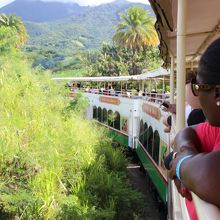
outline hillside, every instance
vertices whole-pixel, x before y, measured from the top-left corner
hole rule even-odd
[[[152,10],[149,5],[136,4],[122,0],[117,0],[113,3],[105,4],[95,7],[83,7],[76,4],[72,4],[53,2],[44,2],[33,0],[34,1],[21,0],[17,0],[0,9],[0,13],[3,12],[7,14],[9,13],[13,13],[21,17],[24,21],[29,34],[29,40],[25,49],[29,52],[34,52],[38,56],[33,58],[36,60],[35,65],[41,64],[45,68],[53,69],[60,62],[67,60],[79,51],[83,51],[89,49],[97,49],[101,47],[102,43],[111,41],[114,31],[114,25],[120,21],[120,13],[123,13],[128,8],[135,5],[138,5],[148,10],[152,13]]]
[[[0,9],[0,13],[11,14],[15,14],[22,18],[24,21],[41,22],[45,22],[57,20],[62,18],[67,17],[73,14],[78,14],[86,11],[89,7],[84,7],[77,5],[79,4],[75,4],[56,2],[45,2],[38,0],[17,0],[1,8]]]

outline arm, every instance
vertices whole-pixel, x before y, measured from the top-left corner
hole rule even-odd
[[[179,132],[175,139],[175,151],[178,151],[177,157],[171,162],[171,166],[170,177],[172,179],[177,180],[176,175],[176,166],[180,158],[187,155],[193,155],[193,157],[186,160],[182,163],[180,170],[180,175],[182,184],[196,194],[202,199],[206,201],[214,204],[220,207],[220,175],[219,171],[220,165],[220,151],[218,151],[207,153],[199,153],[200,147],[200,143],[199,139],[196,134],[195,129],[196,128],[188,127]],[[179,193],[182,190],[178,189]]]
[[[189,189],[196,194],[202,199],[219,207],[220,207],[220,175],[219,171],[220,165],[220,151],[214,151],[216,152],[204,153],[200,153],[188,160],[183,163],[180,170],[181,179],[185,187]]]
[[[193,126],[185,128],[179,132],[176,136],[174,140],[174,150],[178,152],[179,152],[178,155],[182,154],[184,155],[193,154],[198,154],[200,149],[201,144],[199,139],[196,133],[196,126]]]

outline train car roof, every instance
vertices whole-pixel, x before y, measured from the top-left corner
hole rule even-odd
[[[220,0],[187,0],[187,7],[186,9],[187,13],[186,26],[187,24],[186,33],[186,62],[191,68],[192,66],[197,67],[198,61],[201,55],[210,43],[217,38],[220,37],[220,15],[219,11],[220,7]],[[164,61],[164,66],[169,68],[170,64],[170,54],[176,58],[176,46],[177,24],[177,4],[178,0],[149,0],[150,3],[156,15],[157,20],[155,25],[160,41],[160,50],[161,56]]]
[[[151,71],[147,71],[145,72],[144,70],[143,74],[139,75],[138,74],[138,79],[141,80],[145,80],[149,78],[160,78],[164,76],[169,76],[170,73],[165,69],[161,67],[161,68]]]
[[[57,77],[53,78],[53,80],[58,80],[56,81],[63,80],[75,82],[115,82],[120,81],[118,82],[129,81],[137,81],[146,80],[152,78],[161,78],[161,77],[169,75],[169,73],[166,69],[161,68],[151,71],[147,71],[142,74],[138,75],[126,76],[114,76],[110,77],[106,76],[100,77]]]

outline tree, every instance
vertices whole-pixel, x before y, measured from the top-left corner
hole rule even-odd
[[[101,50],[94,56],[88,55],[84,58],[84,62],[87,67],[88,76],[115,76],[130,75],[134,75],[141,74],[144,69],[152,70],[157,68],[161,66],[161,60],[159,57],[159,50],[155,47],[149,46],[144,50],[139,51],[139,53],[135,53],[135,55],[131,49],[121,48],[120,50],[117,46],[109,44],[103,44]]]
[[[123,19],[123,21],[119,23],[116,27],[116,32],[113,37],[113,41],[114,41],[121,47],[127,48],[128,49],[132,49],[134,54],[137,51],[143,50],[148,46],[156,46],[158,43],[158,39],[157,34],[154,28],[154,18],[148,15],[148,11],[140,7],[136,6],[129,8],[126,12],[126,13],[121,15],[121,19]]]
[[[3,27],[8,27],[14,29],[16,31],[17,39],[16,47],[18,47],[18,48],[24,45],[27,40],[27,31],[23,23],[20,18],[15,15],[6,16],[5,14],[0,14],[0,27],[5,26]]]
[[[17,40],[16,36],[16,32],[12,29],[8,27],[2,26],[0,26],[0,51],[1,55],[3,53],[7,53],[13,50],[14,48],[15,50]]]

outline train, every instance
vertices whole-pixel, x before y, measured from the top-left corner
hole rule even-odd
[[[139,75],[124,77],[85,77],[71,78],[69,84],[72,89],[72,94],[79,92],[83,92],[84,96],[88,98],[88,107],[86,111],[86,117],[90,120],[94,120],[99,124],[107,129],[110,137],[111,137],[121,145],[136,153],[142,166],[147,174],[158,195],[158,200],[162,202],[166,207],[167,199],[167,171],[164,166],[164,160],[169,152],[169,144],[170,136],[163,131],[164,127],[162,121],[163,115],[168,115],[161,107],[162,101],[169,99],[169,95],[163,91],[159,92],[154,87],[154,91],[148,91],[144,88],[140,88],[141,94],[132,94],[132,91],[126,90],[115,91],[112,85],[116,82],[124,83],[126,88],[126,83],[131,82],[138,84],[142,87],[144,82],[148,81],[148,83],[158,81],[162,81],[163,89],[165,88],[165,77],[169,77],[169,72],[162,68],[159,69]],[[97,83],[98,87],[92,88],[86,88],[85,84],[89,82]],[[111,84],[111,87],[107,86],[108,89],[101,87],[100,83]]]
[[[164,158],[171,150],[169,144],[171,137],[163,132],[162,116],[167,114],[160,107],[161,96],[163,101],[166,97],[148,93],[143,97],[130,96],[123,93],[114,94],[97,91],[84,91],[89,101],[89,106],[87,110],[87,117],[96,121],[110,130],[110,135],[115,139],[125,146],[127,146],[136,152],[143,166],[150,178],[164,204],[167,202],[168,214],[167,219],[182,220],[190,220],[185,202],[181,196],[179,195],[173,182],[167,180],[167,172],[163,164]],[[172,124],[173,129],[172,134],[173,136],[181,129],[185,127],[185,81],[186,71],[191,70],[196,71],[198,67],[198,62],[204,51],[211,42],[220,37],[219,18],[219,14],[220,0],[212,0],[208,2],[204,0],[148,0],[155,14],[156,18],[155,28],[158,34],[159,42],[160,56],[164,62],[163,67],[169,70],[170,76],[170,102],[174,104],[174,96],[176,92],[176,107],[177,105],[176,117]],[[219,208],[203,201],[192,192],[194,202],[199,220],[220,219],[220,213]],[[141,82],[148,80],[148,76],[125,76],[120,79],[105,77],[99,81],[104,83],[110,81],[124,81],[126,82],[138,80]],[[85,80],[82,79],[66,78],[65,80],[80,82]],[[97,79],[90,78],[84,81],[92,81]],[[156,101],[155,97],[159,98]]]

